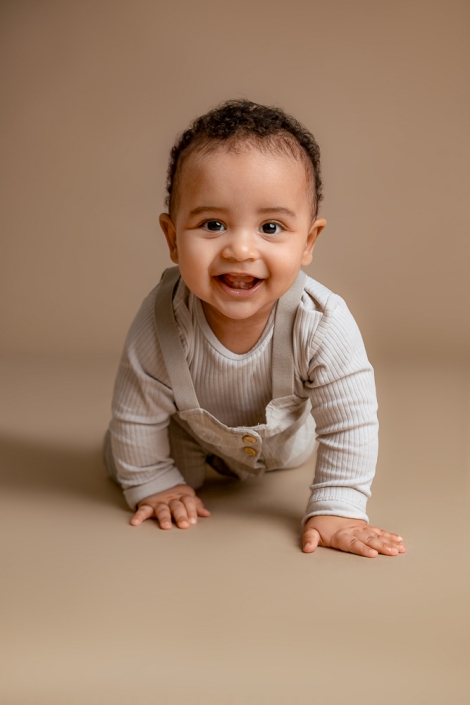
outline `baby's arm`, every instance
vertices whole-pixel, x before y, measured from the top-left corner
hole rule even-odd
[[[112,475],[121,487],[128,504],[135,513],[131,521],[134,527],[146,519],[156,516],[162,528],[171,528],[172,516],[179,528],[186,528],[199,516],[210,516],[208,512],[187,483],[170,456],[168,428],[170,418],[176,411],[174,397],[156,334],[153,311],[155,296],[155,289],[144,301],[129,331],[119,367],[114,388],[110,436],[113,464]]]
[[[373,370],[367,358],[360,332],[344,301],[335,296],[329,301],[322,325],[322,335],[313,347],[305,388],[312,402],[312,413],[315,419],[317,438],[319,443],[315,476],[305,518],[302,542],[303,550],[308,553],[315,551],[317,545],[325,546],[374,558],[380,553],[387,555],[397,555],[405,551],[401,536],[369,525],[365,509],[375,471],[378,443],[377,405]]]

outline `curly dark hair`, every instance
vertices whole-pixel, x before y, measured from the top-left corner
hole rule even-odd
[[[223,145],[229,149],[234,149],[242,143],[249,143],[264,151],[287,154],[304,162],[309,182],[312,188],[312,216],[316,217],[322,197],[322,184],[320,162],[320,149],[315,139],[305,126],[279,108],[260,105],[247,100],[229,100],[194,120],[188,129],[179,136],[171,151],[167,175],[167,195],[165,203],[171,216],[176,207],[179,178],[183,164],[192,152],[209,152]]]

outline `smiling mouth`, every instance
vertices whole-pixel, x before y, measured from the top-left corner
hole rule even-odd
[[[218,280],[230,288],[235,289],[239,289],[248,290],[253,288],[257,284],[262,280],[250,275],[228,274],[223,274],[216,277]]]

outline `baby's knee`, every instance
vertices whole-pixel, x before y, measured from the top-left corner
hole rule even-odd
[[[108,475],[113,481],[117,483],[117,471],[113,457],[112,453],[111,440],[111,436],[109,428],[105,435],[103,440],[102,455],[103,461]]]
[[[206,460],[206,463],[218,473],[222,475],[231,477],[238,478],[238,475],[232,471],[225,461],[221,458],[215,455],[209,455]]]
[[[184,478],[186,484],[196,491],[202,488],[205,479],[206,471],[203,472],[193,473],[189,473],[182,471],[180,471]]]

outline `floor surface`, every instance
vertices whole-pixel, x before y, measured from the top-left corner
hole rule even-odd
[[[213,515],[189,530],[161,531],[153,521],[136,528],[129,526],[130,513],[119,491],[105,476],[100,457],[100,442],[107,424],[116,360],[3,360],[0,371],[0,434],[2,550],[2,604],[0,705],[90,705],[113,704],[300,705],[340,703],[368,705],[458,705],[470,702],[469,596],[470,370],[457,362],[451,369],[437,363],[376,363],[381,425],[379,466],[368,509],[371,522],[405,536],[406,555],[368,559],[319,547],[312,556],[300,552],[299,529],[314,469],[313,459],[300,469],[274,473],[242,483],[214,475],[200,493]]]

